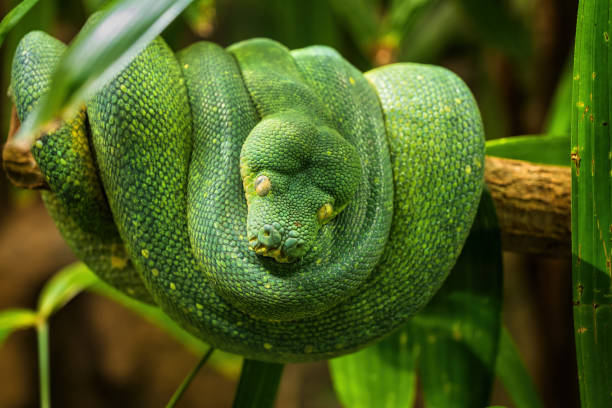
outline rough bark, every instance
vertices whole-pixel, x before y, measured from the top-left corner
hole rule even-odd
[[[2,150],[2,166],[9,180],[17,187],[31,189],[48,189],[48,185],[45,180],[30,150],[25,150],[12,142],[15,134],[20,127],[20,123],[15,106],[13,104],[11,116],[10,126],[6,144]]]
[[[487,156],[485,166],[485,180],[494,200],[502,233],[503,248],[510,251],[558,257],[570,257],[571,191],[571,176],[569,167],[552,166]]]
[[[571,183],[570,168],[542,165],[521,161],[487,156],[485,166],[485,180],[494,200],[502,233],[503,248],[509,251],[559,257],[569,257],[570,252]],[[24,152],[15,148],[10,142],[20,124],[14,111],[8,141],[3,151],[3,166],[9,178],[18,187],[34,189],[49,189],[30,152]]]

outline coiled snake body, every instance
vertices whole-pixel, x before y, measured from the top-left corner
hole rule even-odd
[[[402,324],[431,298],[453,266],[473,220],[481,192],[483,172],[483,135],[478,109],[465,84],[444,68],[414,64],[395,64],[362,74],[330,48],[317,46],[291,51],[271,40],[253,39],[225,49],[211,43],[199,42],[175,55],[159,37],[137,56],[133,62],[88,101],[76,117],[37,141],[31,150],[50,189],[42,196],[60,231],[77,256],[104,280],[135,298],[158,305],[187,330],[216,347],[261,360],[286,362],[317,360],[336,356],[370,344]],[[19,116],[22,120],[49,88],[49,78],[66,46],[42,32],[32,32],[22,39],[13,60],[11,93]]]

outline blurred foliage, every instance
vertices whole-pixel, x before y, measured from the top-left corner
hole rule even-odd
[[[547,9],[557,8],[554,2],[539,1],[544,7],[522,0],[497,1],[477,0],[314,0],[307,2],[296,0],[197,0],[162,34],[175,51],[199,39],[211,40],[225,46],[250,37],[272,37],[293,48],[316,44],[328,45],[337,49],[350,61],[364,71],[378,65],[399,61],[410,61],[445,65],[455,71],[467,81],[480,103],[488,139],[541,132],[542,117],[523,119],[507,96],[523,98],[520,105],[527,108],[537,102],[541,111],[547,106],[553,93],[555,80],[560,74],[559,58],[564,61],[569,53],[570,45],[567,41],[557,46],[556,55],[549,55],[549,61],[541,61],[539,38],[534,36],[534,21]],[[83,24],[88,14],[112,2],[101,0],[80,0],[48,1],[39,2],[10,34],[4,47],[3,82],[3,89],[7,88],[11,56],[19,38],[32,29],[42,29],[68,42]],[[553,40],[568,22],[562,22],[556,27],[551,23],[546,37]],[[3,131],[8,128],[8,104],[3,104]],[[534,86],[545,75],[548,89]],[[5,9],[15,5],[17,1],[8,1]],[[574,9],[571,1],[565,8]]]
[[[335,387],[342,403],[348,407],[372,408],[385,407],[413,407],[417,392],[417,373],[421,383],[426,407],[468,408],[488,405],[494,377],[499,336],[501,328],[502,278],[501,239],[494,206],[490,194],[484,191],[476,218],[461,254],[448,278],[428,305],[399,330],[379,343],[352,354],[331,360],[330,364]]]
[[[271,37],[292,48],[321,44],[332,46],[358,68],[364,71],[376,66],[401,61],[410,61],[447,66],[465,80],[473,91],[481,109],[487,140],[500,139],[488,143],[489,152],[500,156],[521,158],[544,163],[566,164],[570,113],[571,71],[568,65],[574,26],[577,0],[562,2],[550,0],[315,0],[195,0],[161,34],[175,51],[199,40],[209,40],[225,46],[250,37]],[[0,314],[0,343],[12,330],[36,325],[40,318],[48,316],[85,286],[118,302],[159,325],[194,352],[202,354],[208,347],[184,331],[157,309],[132,300],[101,283],[92,283],[85,268],[77,266],[81,270],[64,272],[45,286],[38,311],[14,310]],[[8,34],[2,45],[1,88],[8,89],[12,56],[20,38],[30,30],[41,29],[66,42],[71,42],[89,15],[98,9],[115,6],[118,0],[44,0],[38,2]],[[381,344],[383,358],[389,344],[405,348],[413,330],[423,340],[418,348],[423,365],[438,367],[445,351],[455,348],[470,349],[469,337],[474,325],[457,326],[434,313],[415,320],[414,324]],[[529,379],[521,381],[525,371],[507,334],[502,332],[496,369],[504,368],[506,385],[520,401],[532,401],[524,405],[539,406]],[[449,363],[449,375],[454,374],[456,381],[469,385],[474,380],[462,372],[461,367],[476,368],[477,375],[485,379],[478,395],[488,395],[499,320],[489,322],[490,336],[483,340],[489,353],[484,358],[472,344],[471,357]],[[33,194],[15,193],[0,175],[0,210],[32,201]],[[210,364],[230,376],[237,376],[241,357],[215,352]],[[255,372],[273,371],[272,384],[258,384],[247,377],[240,381],[244,389],[276,388],[281,367],[266,367],[248,362],[244,365]],[[0,130],[6,134],[9,125],[10,105],[7,98],[3,98]],[[432,333],[451,346],[427,350],[427,341]],[[430,377],[424,379],[424,388],[438,387],[443,379]],[[495,292],[494,300],[499,301],[499,275],[488,288]],[[415,372],[409,366],[403,379],[414,386]],[[3,15],[20,2],[11,0],[0,6]],[[508,138],[517,134],[542,134],[548,136]],[[405,353],[398,358],[411,362],[414,356]],[[416,392],[412,387],[406,398],[414,401]],[[461,312],[447,304],[442,311]],[[468,405],[470,395],[450,398],[456,402],[465,397]],[[489,314],[500,315],[497,303]],[[469,322],[479,311],[462,317]],[[441,322],[442,326],[428,327],[427,322]],[[480,282],[473,279],[474,287],[478,292]],[[16,22],[7,20],[6,27]],[[455,341],[458,332],[462,341]]]

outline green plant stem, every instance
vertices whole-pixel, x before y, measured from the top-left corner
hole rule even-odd
[[[215,348],[209,348],[209,349],[198,363],[187,376],[180,385],[178,389],[174,393],[165,408],[173,408],[180,399],[185,391],[188,387],[198,372],[201,368],[207,361],[211,355]]]
[[[284,364],[264,362],[245,358],[243,364],[241,375],[235,396],[233,408],[269,408],[273,407],[284,366]]]
[[[40,397],[40,404],[41,408],[50,408],[50,381],[49,358],[49,345],[48,326],[46,320],[42,320],[36,325],[37,335],[39,365],[39,375]]]

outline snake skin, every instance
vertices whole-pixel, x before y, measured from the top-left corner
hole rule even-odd
[[[475,215],[483,184],[484,139],[480,115],[472,95],[460,79],[444,68],[408,63],[385,66],[362,74],[331,48],[316,46],[290,51],[273,40],[253,39],[224,49],[208,42],[199,42],[176,54],[158,37],[112,80],[90,98],[74,118],[38,140],[31,150],[52,191],[43,192],[44,200],[59,229],[77,256],[105,281],[133,297],[157,305],[192,334],[215,347],[256,359],[281,362],[320,360],[342,355],[374,342],[394,330],[424,306],[441,285],[459,255]],[[66,46],[42,32],[32,32],[22,39],[13,60],[11,94],[21,121],[49,89],[49,79]],[[257,186],[264,179],[266,190]]]

